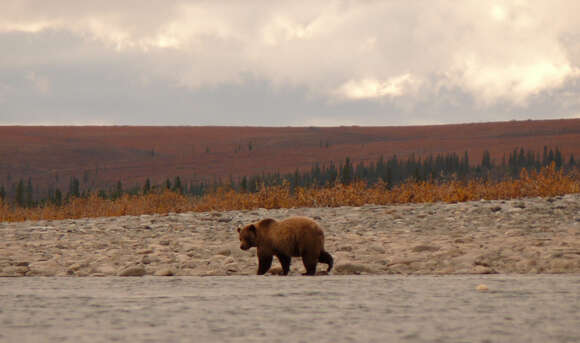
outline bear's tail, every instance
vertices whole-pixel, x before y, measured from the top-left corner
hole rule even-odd
[[[318,261],[322,263],[328,264],[328,267],[327,272],[330,272],[333,266],[333,258],[327,251],[323,250],[322,250],[320,254],[319,259]]]

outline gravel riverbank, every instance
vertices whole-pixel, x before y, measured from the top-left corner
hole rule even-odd
[[[137,276],[146,275],[169,276],[254,275],[258,266],[254,248],[247,252],[240,250],[236,227],[267,217],[281,219],[296,215],[311,217],[321,224],[326,234],[326,248],[335,258],[334,274],[475,274],[508,273],[528,274],[541,273],[580,273],[580,193],[560,197],[470,202],[453,204],[440,203],[328,208],[306,208],[150,215],[70,220],[0,223],[0,276]],[[293,258],[291,274],[298,274],[304,271],[300,258]],[[272,271],[281,270],[276,259]]]

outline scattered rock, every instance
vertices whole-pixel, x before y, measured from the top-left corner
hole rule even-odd
[[[237,264],[235,264],[237,263],[227,264],[225,270],[227,275],[232,275],[230,274],[238,273],[240,270]]]
[[[227,265],[234,264],[235,262],[234,258],[232,257],[228,257],[222,261],[223,265]]]
[[[174,270],[170,268],[164,268],[159,270],[154,273],[155,276],[174,276],[175,274]]]
[[[283,269],[280,267],[272,267],[269,271],[270,274],[275,275],[283,275]]]
[[[214,255],[209,259],[209,263],[215,265],[222,265],[225,260],[226,260],[226,256],[222,255]]]
[[[112,276],[117,275],[117,270],[114,266],[106,264],[104,265],[100,265],[95,267],[95,274],[99,274],[103,276]]]
[[[45,222],[2,223],[0,231],[0,276],[64,275],[82,276],[135,275],[254,275],[257,268],[256,249],[241,251],[234,227],[267,217],[280,219],[292,215],[308,216],[316,219],[325,228],[326,248],[334,257],[335,267],[330,274],[455,274],[518,273],[580,273],[580,194],[571,194],[564,197],[505,200],[490,200],[450,204],[443,203],[327,208],[305,208],[152,215],[53,221],[49,230]],[[303,268],[300,259],[294,258],[294,268]],[[323,271],[327,265],[320,264],[318,270]]]
[[[480,265],[477,265],[473,267],[472,272],[474,274],[496,274],[497,272],[493,269],[492,268]]]
[[[224,248],[226,249],[222,249],[217,252],[217,255],[230,256],[231,254],[231,250],[228,248]]]
[[[336,265],[334,269],[333,270],[334,273],[340,275],[345,275],[356,274],[354,275],[363,274],[368,274],[372,272],[372,270],[366,266],[362,264],[350,263],[341,263],[337,265]]]
[[[412,250],[414,252],[431,252],[438,251],[440,248],[436,246],[428,245],[417,245],[419,246],[415,246]]]
[[[385,249],[381,244],[376,243],[378,244],[373,244],[369,247],[371,251],[373,251],[378,253],[383,254],[387,251]]]
[[[344,245],[340,246],[335,250],[340,251],[345,251],[349,252],[352,251],[352,245]]]
[[[63,268],[57,262],[53,260],[43,261],[31,263],[28,267],[29,271],[26,275],[33,276],[53,276],[57,275],[63,271]]]
[[[489,290],[488,286],[484,284],[478,284],[480,285],[476,286],[476,290],[480,292],[485,292]]]
[[[138,277],[146,275],[146,271],[144,267],[142,266],[131,266],[124,269],[119,272],[118,276],[127,277]]]
[[[17,277],[24,276],[29,272],[29,268],[26,266],[9,266],[5,268],[3,268],[0,272],[0,277]]]

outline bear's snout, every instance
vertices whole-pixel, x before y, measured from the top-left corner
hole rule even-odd
[[[240,249],[243,250],[247,250],[251,247],[247,244],[242,243],[240,246]]]

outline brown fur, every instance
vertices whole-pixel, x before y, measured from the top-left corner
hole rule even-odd
[[[256,246],[259,262],[258,275],[263,275],[269,270],[274,256],[278,258],[282,266],[284,275],[288,274],[292,257],[302,257],[306,271],[305,275],[315,275],[317,263],[320,262],[328,264],[327,272],[331,271],[333,264],[333,257],[324,250],[324,232],[318,224],[309,218],[301,217],[292,217],[279,222],[273,219],[265,219],[238,229],[239,237],[241,243],[240,248],[246,250]]]

